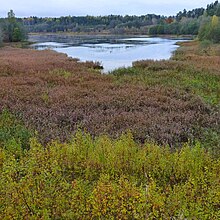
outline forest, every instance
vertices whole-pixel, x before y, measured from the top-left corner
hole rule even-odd
[[[25,18],[21,19],[28,31],[29,32],[65,32],[88,33],[96,33],[119,34],[149,34],[153,35],[158,34],[191,35],[197,35],[199,31],[200,26],[209,21],[211,17],[215,15],[220,17],[220,3],[217,1],[208,5],[206,9],[202,8],[198,8],[188,11],[184,10],[179,12],[174,16],[164,16],[152,14],[148,14],[140,16],[128,16],[130,15],[122,16],[118,15],[100,16],[86,16],[82,17],[70,16],[66,16],[58,18],[43,18],[33,17]]]
[[[11,10],[8,14],[8,18],[0,18],[0,41],[19,41],[23,40],[27,37],[27,33],[55,33],[68,32],[82,34],[90,33],[91,34],[133,34],[166,35],[192,35],[197,37],[198,33],[201,40],[207,39],[215,42],[219,42],[220,24],[219,18],[220,14],[220,3],[216,1],[208,5],[206,9],[202,8],[198,8],[188,11],[184,10],[179,12],[174,16],[164,16],[152,14],[148,14],[140,16],[128,16],[130,15],[123,16],[119,15],[99,16],[64,16],[57,18],[52,18],[48,17],[42,18],[34,16],[23,18],[16,18],[14,12]],[[211,25],[214,21],[215,25]]]

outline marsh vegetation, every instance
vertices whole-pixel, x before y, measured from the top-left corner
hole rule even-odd
[[[200,15],[205,10],[182,11],[175,18],[181,25],[187,16],[199,15],[195,18],[198,22],[202,15],[207,18],[200,30],[199,41],[181,42],[179,47],[170,60],[141,60],[133,62],[132,67],[116,69],[109,74],[101,74],[99,63],[89,62],[81,62],[76,58],[71,58],[64,54],[49,50],[38,51],[18,48],[22,43],[5,44],[0,50],[0,219],[178,219],[197,219],[214,220],[220,219],[220,86],[220,46],[217,42],[219,24],[218,15],[218,1],[207,6],[206,14]],[[173,18],[171,16],[163,27],[173,27]],[[163,30],[161,25],[152,28]],[[33,17],[29,22],[39,20]],[[17,22],[13,15],[11,21]]]
[[[184,43],[171,60],[163,61],[136,61],[131,68],[118,69],[108,75],[102,75],[93,62],[84,63],[53,51],[39,51],[7,47],[1,48],[0,59],[0,105],[1,109],[0,126],[0,182],[1,201],[0,216],[4,219],[20,218],[85,219],[110,218],[133,219],[178,218],[219,219],[219,163],[220,148],[219,82],[219,45],[206,45],[195,42]]]

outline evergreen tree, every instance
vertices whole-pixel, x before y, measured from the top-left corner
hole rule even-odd
[[[12,40],[13,42],[17,42],[22,41],[22,37],[23,39],[21,29],[17,27],[15,27],[12,34]]]
[[[10,10],[8,13],[8,29],[7,27],[8,31],[8,38],[9,42],[12,42],[13,40],[13,34],[16,24],[16,20],[15,15],[13,11],[14,10]]]
[[[220,3],[218,3],[215,15],[219,17],[220,17]]]
[[[8,12],[8,16],[4,23],[3,27],[4,37],[4,41],[9,42],[15,42],[22,41],[26,39],[26,36],[24,28],[21,22],[18,22],[12,9]]]

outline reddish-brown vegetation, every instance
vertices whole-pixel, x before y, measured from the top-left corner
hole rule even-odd
[[[8,74],[11,75],[19,73],[25,75],[31,73],[35,74],[39,72],[44,72],[51,71],[55,69],[62,69],[80,72],[80,73],[84,72],[87,68],[94,68],[98,66],[91,62],[81,63],[77,63],[77,59],[68,58],[65,54],[60,54],[56,52],[51,50],[43,51],[36,51],[29,49],[22,49],[9,47],[5,47],[0,50],[0,75]]]
[[[220,45],[208,46],[203,46],[197,42],[195,41],[191,41],[193,42],[182,42],[181,45],[184,46],[179,49],[174,57],[175,60],[182,61],[186,61],[184,62],[188,64],[187,65],[192,67],[192,66],[202,70],[208,71],[214,74],[220,75],[219,66],[220,68]]]
[[[158,86],[148,87],[139,85],[123,84],[118,84],[113,81],[111,77],[97,73],[90,68],[96,68],[95,64],[89,63],[80,63],[74,59],[70,59],[66,56],[52,51],[37,51],[26,49],[17,49],[8,47],[0,50],[0,109],[7,108],[22,119],[27,127],[34,129],[40,134],[40,140],[47,141],[58,138],[62,141],[66,140],[69,136],[75,132],[78,127],[84,128],[93,135],[98,135],[103,133],[107,133],[114,137],[118,136],[123,132],[127,130],[131,130],[137,140],[155,140],[159,143],[167,143],[171,145],[186,142],[190,139],[200,138],[199,128],[207,129],[217,125],[219,118],[217,114],[213,113],[212,109],[197,97],[171,88],[169,89]]]

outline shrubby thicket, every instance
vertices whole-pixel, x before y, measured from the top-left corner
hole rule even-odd
[[[220,160],[214,158],[201,147],[199,143],[191,147],[187,143],[181,150],[171,151],[169,147],[160,147],[152,143],[137,144],[129,132],[114,140],[102,135],[94,139],[88,134],[80,131],[76,133],[68,143],[61,143],[54,141],[45,146],[40,144],[35,138],[28,139],[33,135],[6,110],[0,115],[0,215],[1,219],[124,219],[220,219],[219,205],[220,197]]]

